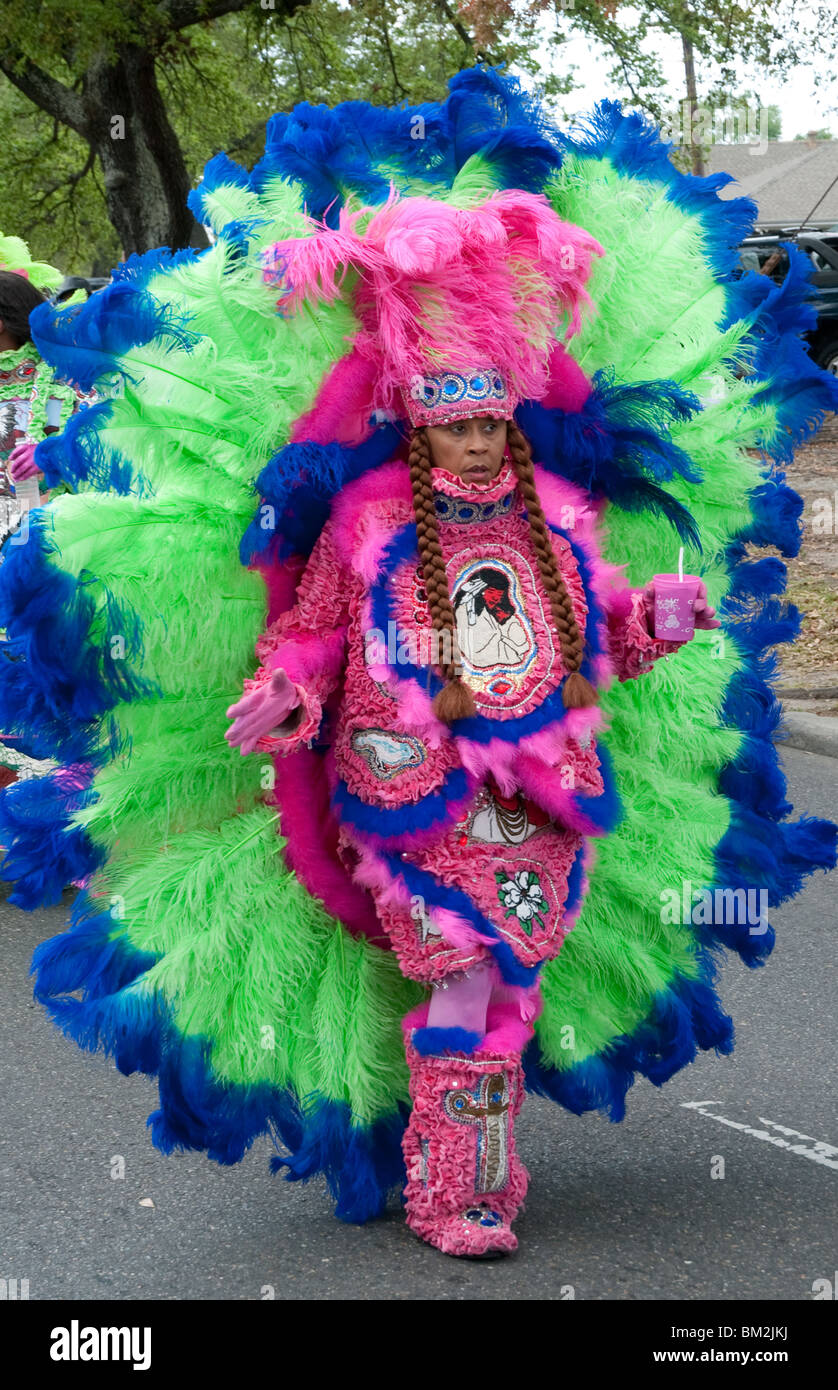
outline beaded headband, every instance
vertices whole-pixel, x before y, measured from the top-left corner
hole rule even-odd
[[[487,416],[498,419],[511,419],[518,401],[509,388],[500,370],[493,366],[483,368],[477,367],[461,371],[449,370],[436,375],[416,376],[402,391],[405,406],[412,426],[441,425],[476,416]]]

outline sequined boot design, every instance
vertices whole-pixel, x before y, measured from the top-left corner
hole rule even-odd
[[[423,1030],[428,1006],[416,1010],[403,1021],[413,1110],[403,1143],[408,1179],[406,1189],[406,1222],[417,1235],[448,1255],[480,1257],[511,1252],[518,1247],[511,1225],[527,1192],[528,1174],[516,1153],[513,1126],[524,1096],[520,1054],[533,1032],[521,1019],[514,1005],[489,1006],[488,1032],[472,1055],[418,1052],[414,1039],[424,1048]]]

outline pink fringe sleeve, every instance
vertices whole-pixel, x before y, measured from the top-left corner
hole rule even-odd
[[[259,740],[258,749],[274,753],[294,751],[316,735],[321,723],[323,706],[340,679],[344,667],[350,611],[351,579],[336,550],[332,522],[327,522],[313,550],[299,583],[295,606],[280,615],[257,641],[256,651],[261,663],[254,676],[243,683],[246,691],[258,688],[268,682],[275,670],[282,668],[294,684],[302,710],[300,723],[285,735],[267,736]]]
[[[655,661],[679,650],[684,643],[657,638],[651,633],[648,627],[642,589],[627,588],[613,593],[608,614],[610,648],[615,673],[621,682],[635,678],[651,670]]]

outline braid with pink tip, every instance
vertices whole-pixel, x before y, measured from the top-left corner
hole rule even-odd
[[[447,723],[474,715],[476,711],[472,692],[463,681],[454,614],[447,579],[431,482],[431,460],[428,440],[424,429],[414,429],[410,438],[409,466],[419,551],[430,612],[434,629],[449,636],[453,659],[442,668],[446,684],[434,700],[433,709],[438,718]]]
[[[513,420],[507,426],[507,443],[528,517],[531,537],[543,583],[549,597],[554,624],[561,646],[563,664],[568,675],[562,688],[566,708],[586,707],[597,703],[597,692],[579,671],[584,655],[584,636],[577,623],[570,595],[565,585],[550,537],[542,506],[536,490],[531,449],[528,441]]]
[[[419,550],[430,612],[434,630],[449,633],[454,658],[442,668],[446,683],[434,702],[434,713],[446,723],[473,715],[476,711],[472,693],[463,679],[456,634],[456,626],[440,540],[431,481],[431,460],[429,444],[424,429],[414,429],[410,438],[409,465]],[[579,671],[584,653],[584,638],[576,621],[571,599],[561,574],[535,484],[531,448],[526,438],[514,422],[510,421],[507,428],[507,442],[522,498],[526,506],[531,536],[542,581],[547,594],[567,676],[562,687],[565,708],[587,707],[597,703],[597,692]]]

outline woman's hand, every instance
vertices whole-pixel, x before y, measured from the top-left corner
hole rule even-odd
[[[38,476],[42,473],[35,463],[34,458],[36,443],[30,440],[25,440],[14,447],[8,457],[8,474],[13,484],[34,476]]]
[[[299,723],[302,710],[297,689],[282,668],[277,668],[266,684],[247,693],[225,711],[234,721],[224,735],[231,747],[239,746],[242,756],[252,753],[261,738],[275,731],[279,737],[292,732],[294,726]],[[287,717],[296,711],[296,718],[292,721]]]
[[[721,621],[715,618],[715,609],[709,606],[706,586],[703,580],[700,579],[698,593],[693,604],[695,615],[695,629],[716,629],[721,626]],[[651,635],[655,635],[655,613],[654,580],[645,585],[643,591],[643,597],[648,629]]]

